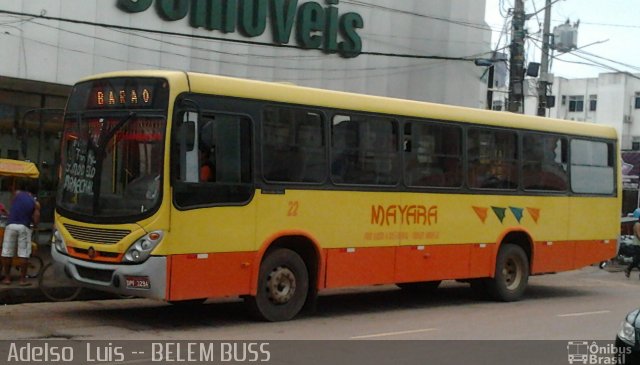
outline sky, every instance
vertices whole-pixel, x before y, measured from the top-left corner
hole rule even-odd
[[[640,74],[640,0],[559,0],[551,6],[551,32],[555,26],[562,24],[568,19],[573,23],[579,20],[578,35],[578,50],[562,55],[555,52],[550,71],[559,77],[574,78],[596,77],[600,73],[618,70]],[[505,23],[505,9],[512,8],[515,0],[486,0],[486,22],[493,30],[493,45],[500,43],[499,47],[504,47],[510,35],[510,22],[508,34],[500,36]],[[545,0],[525,0],[526,14],[532,14],[539,10],[538,17],[534,16],[527,22],[528,36],[541,40],[544,12],[540,10],[545,6]],[[527,40],[525,48],[527,62],[540,62],[541,54],[541,41]],[[600,63],[612,68],[575,63]]]

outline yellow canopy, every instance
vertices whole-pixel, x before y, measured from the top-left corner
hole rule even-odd
[[[35,164],[31,162],[20,161],[16,160],[6,159],[0,159],[0,176],[24,177],[33,178],[39,178],[39,172]]]

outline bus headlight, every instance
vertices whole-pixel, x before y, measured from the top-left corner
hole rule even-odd
[[[55,248],[58,252],[65,254],[69,254],[65,243],[62,237],[62,236],[58,230],[54,228],[53,235],[52,233],[51,243]]]
[[[146,260],[150,257],[152,250],[159,244],[163,237],[163,231],[153,231],[144,236],[133,243],[125,253],[123,261],[133,263],[140,263]]]

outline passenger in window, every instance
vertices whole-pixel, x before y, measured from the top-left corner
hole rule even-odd
[[[215,167],[211,161],[210,156],[210,151],[208,150],[200,149],[199,157],[200,159],[200,170],[199,172],[200,182],[210,182],[215,181]]]

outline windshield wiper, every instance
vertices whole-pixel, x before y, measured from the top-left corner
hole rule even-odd
[[[104,159],[106,155],[105,150],[108,143],[118,131],[125,127],[127,123],[135,117],[136,113],[132,111],[118,122],[111,130],[104,134],[101,133],[98,143],[94,147],[96,155],[96,169],[97,173],[93,176],[93,214],[97,216],[100,206],[99,201],[100,197],[102,169]]]
[[[118,122],[118,124],[105,134],[101,136],[98,147],[97,145],[98,150],[104,151],[104,148],[114,135],[128,123],[132,119],[136,116],[136,112],[130,112],[127,116],[123,117],[123,119]]]

